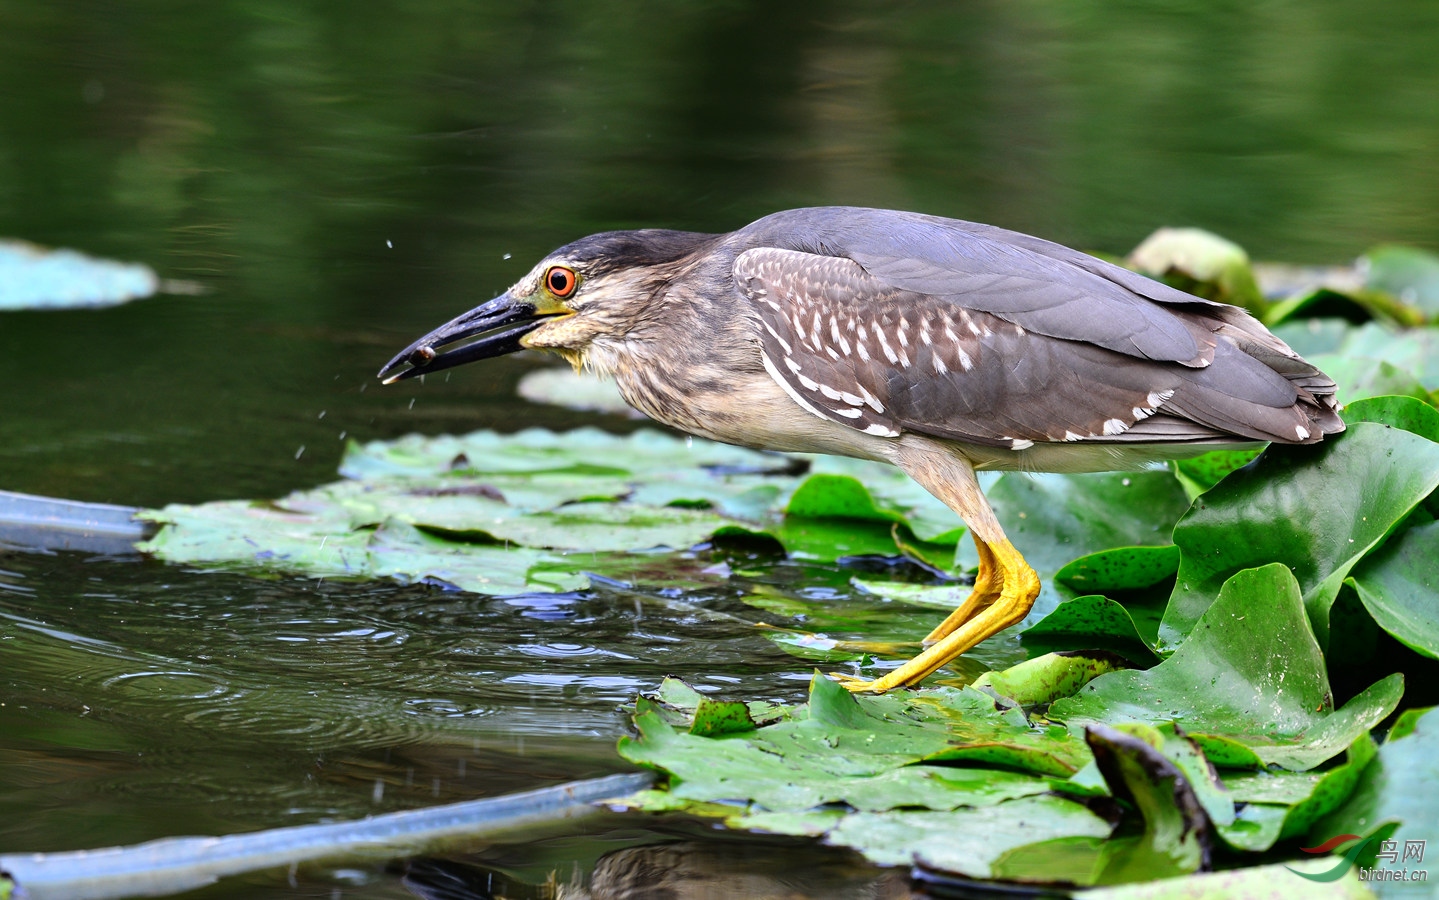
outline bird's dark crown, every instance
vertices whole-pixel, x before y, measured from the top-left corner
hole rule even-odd
[[[549,256],[553,259],[569,261],[582,268],[587,276],[594,277],[631,268],[671,265],[706,247],[720,236],[710,234],[661,229],[604,232],[587,236],[562,247]]]

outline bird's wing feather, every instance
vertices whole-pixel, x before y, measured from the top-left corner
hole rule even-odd
[[[766,368],[792,398],[817,415],[871,434],[891,436],[907,431],[971,443],[1020,449],[1037,442],[1200,442],[1226,438],[1308,443],[1343,427],[1333,412],[1332,383],[1240,312],[1210,319],[1215,337],[1210,366],[1198,367],[1122,353],[1086,340],[1037,333],[971,302],[981,295],[930,295],[892,285],[852,259],[773,248],[756,248],[740,253],[734,264],[734,282],[758,322]],[[1162,410],[1165,427],[1132,428]]]
[[[843,209],[838,217],[833,209],[787,211],[760,220],[745,230],[757,244],[848,258],[891,287],[952,301],[971,310],[991,313],[1035,333],[1091,343],[1125,355],[1201,367],[1211,362],[1216,338],[1201,318],[1175,314],[1186,308],[1205,311],[1217,305],[1072,249],[1018,233],[975,223],[889,210]]]
[[[768,371],[793,398],[815,414],[872,434],[891,436],[906,431],[995,447],[1020,448],[1039,441],[1114,440],[1185,388],[1187,376],[1199,370],[1135,358],[1083,341],[1052,339],[950,298],[894,288],[850,260],[772,248],[756,248],[740,254],[734,265],[735,282],[761,326],[761,343]],[[1229,433],[1213,422],[1185,420],[1185,428],[1173,428],[1166,440],[1211,440]]]

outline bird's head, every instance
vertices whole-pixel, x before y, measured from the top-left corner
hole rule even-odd
[[[415,341],[383,367],[378,376],[387,383],[529,348],[554,350],[578,367],[586,362],[592,350],[607,342],[620,342],[646,323],[655,296],[713,236],[666,230],[605,232],[580,239],[549,254],[505,293],[461,315]]]

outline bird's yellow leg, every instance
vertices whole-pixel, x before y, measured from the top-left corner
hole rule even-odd
[[[896,687],[914,685],[983,640],[1022,620],[1032,607],[1041,587],[1038,576],[1009,541],[981,491],[970,462],[947,447],[916,436],[907,436],[899,445],[893,461],[916,481],[949,506],[968,524],[979,552],[980,566],[972,594],[926,639],[933,642],[916,657],[881,678],[869,681],[838,673],[834,676],[850,691],[880,693]]]
[[[988,545],[975,536],[975,542],[979,558],[979,564],[974,585],[970,594],[946,619],[933,629],[923,642],[926,646],[936,643],[970,620],[981,610],[991,605],[1001,595],[1002,583],[996,579],[996,565]]]
[[[1032,607],[1040,589],[1039,577],[1007,540],[987,547],[993,559],[999,593],[986,605],[977,607],[973,595],[945,621],[946,625],[964,613],[970,614],[949,630],[945,635],[902,666],[873,681],[867,681],[838,673],[834,676],[850,691],[882,693],[897,687],[914,685],[984,640],[1022,620]]]

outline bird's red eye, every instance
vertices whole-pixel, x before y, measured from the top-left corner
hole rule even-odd
[[[572,295],[577,286],[577,277],[574,271],[564,266],[552,266],[545,275],[545,282],[550,292],[555,296],[562,299]]]

